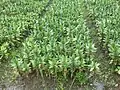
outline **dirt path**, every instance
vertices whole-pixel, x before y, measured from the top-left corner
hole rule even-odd
[[[92,39],[94,44],[96,45],[94,46],[98,49],[97,50],[95,54],[95,56],[97,63],[99,63],[100,64],[99,69],[100,67],[100,72],[95,74],[93,77],[94,80],[100,82],[102,82],[103,86],[104,86],[105,90],[120,90],[120,76],[116,74],[114,74],[111,68],[110,61],[108,53],[108,49],[106,45],[105,49],[103,46],[104,42],[102,39],[100,39],[99,33],[100,35],[99,29],[99,25],[96,20],[97,19],[94,14],[89,11],[89,7],[85,6],[84,15],[85,15],[84,17],[86,22],[86,26],[88,29],[90,33],[91,39]],[[96,84],[99,88],[99,84],[100,83]],[[100,90],[104,90],[102,89],[97,89]],[[104,37],[105,36],[101,37],[104,38]],[[115,86],[116,84],[116,88]]]

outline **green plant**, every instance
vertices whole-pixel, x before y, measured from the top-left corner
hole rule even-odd
[[[76,73],[76,77],[75,75],[77,81],[82,85],[87,83],[88,81],[88,79],[85,73],[81,72]]]
[[[119,75],[120,73],[120,66],[117,66],[115,70]]]
[[[11,64],[14,69],[18,70],[19,74],[28,74],[34,71],[38,71],[44,80],[44,76],[51,76],[59,79],[59,75],[66,79],[75,77],[80,84],[85,84],[88,80],[85,73],[92,73],[92,72],[96,73],[99,69],[99,65],[98,61],[99,57],[98,58],[96,54],[100,46],[101,52],[107,59],[109,63],[115,67],[115,71],[119,73],[120,55],[120,41],[119,18],[120,20],[119,13],[119,6],[116,0],[73,0],[75,1],[69,0],[18,0],[20,1],[12,0],[4,0],[0,2],[0,30],[1,28],[0,35],[0,62],[3,60],[10,60]]]

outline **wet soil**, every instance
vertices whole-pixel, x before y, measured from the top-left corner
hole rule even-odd
[[[44,83],[43,80],[41,77],[34,74],[33,75],[25,77],[17,77],[16,80],[12,81],[14,82],[9,82],[9,80],[3,81],[5,82],[0,82],[0,90],[120,90],[120,84],[117,85],[119,86],[114,87],[116,86],[112,87],[114,86],[107,86],[103,83],[99,82],[94,82],[90,84],[83,86],[77,86],[77,84],[73,83],[72,87],[71,84],[72,82],[71,80],[67,82],[60,86],[61,85],[57,85],[57,83],[55,79],[53,78],[43,77],[45,78],[44,81],[45,79]],[[71,86],[71,89],[70,87]]]
[[[15,79],[15,80],[11,82],[12,79],[10,78],[13,78],[11,70],[9,66],[8,67],[8,63],[6,64],[0,64],[0,90],[115,90],[120,90],[120,76],[116,74],[111,74],[108,69],[110,66],[106,63],[108,63],[107,59],[105,58],[105,54],[103,53],[101,48],[98,46],[100,46],[99,41],[97,44],[96,42],[98,41],[98,37],[96,33],[99,31],[97,31],[98,27],[95,26],[95,22],[90,22],[95,20],[85,20],[88,22],[86,26],[90,29],[88,30],[94,30],[94,33],[93,31],[89,31],[93,34],[90,36],[94,36],[94,38],[92,38],[95,43],[96,47],[98,47],[97,50],[96,56],[98,59],[99,57],[98,62],[102,64],[100,66],[102,73],[99,73],[98,77],[97,75],[94,76],[92,82],[85,86],[78,86],[74,84],[73,84],[71,88],[70,88],[72,81],[69,81],[63,85],[60,86],[59,89],[56,80],[53,78],[51,78],[45,77],[45,81],[43,84],[43,79],[39,76],[34,74],[28,77],[19,77]],[[49,0],[48,4],[47,4],[42,12],[42,13],[39,14],[40,17],[44,16],[45,12],[46,12],[46,8],[52,3],[52,0]],[[91,28],[91,26],[93,27],[97,27],[95,28]],[[98,82],[94,82],[95,79]],[[63,86],[65,88],[63,89],[62,86]]]

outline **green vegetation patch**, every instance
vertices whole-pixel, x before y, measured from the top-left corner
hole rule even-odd
[[[114,68],[115,72],[120,73],[119,67],[120,63],[120,37],[119,22],[120,16],[119,9],[119,4],[117,0],[89,0],[83,1],[85,0],[18,0],[20,1],[12,0],[4,0],[0,2],[0,57],[0,61],[9,61],[13,68],[18,71],[20,75],[31,73],[34,71],[40,72],[41,76],[52,76],[57,77],[60,75],[65,77],[63,78],[76,78],[79,82],[83,84],[87,82],[89,78],[91,78],[94,73],[98,72],[100,63],[98,60],[98,56],[96,54],[100,48],[103,55],[107,58],[108,62],[107,64],[111,64]]]

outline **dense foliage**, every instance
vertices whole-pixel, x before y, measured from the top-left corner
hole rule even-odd
[[[6,61],[10,61],[13,68],[18,70],[19,74],[28,73],[35,71],[40,71],[41,75],[49,75],[56,76],[62,75],[66,78],[71,77],[77,77],[79,82],[84,83],[88,78],[84,75],[94,72],[98,70],[99,64],[97,61],[96,53],[99,46],[102,52],[106,56],[108,61],[114,68],[114,70],[120,73],[120,38],[119,21],[120,17],[119,16],[120,7],[118,0],[18,0],[20,1],[12,0],[2,0],[0,3],[0,61],[2,62]],[[85,78],[84,80],[81,78]],[[94,39],[97,38],[97,40]]]
[[[120,21],[119,23],[120,17],[119,18],[120,12],[120,2],[117,0],[101,0],[103,1],[98,0],[92,1],[94,0],[90,0],[89,3],[88,7],[87,7],[94,16],[93,16],[95,21],[98,26],[97,32],[101,48],[106,57],[109,57],[106,59],[110,62],[107,64],[111,64],[111,68],[112,67],[112,65],[115,70],[116,71],[120,74],[120,27],[119,29],[120,25]]]

